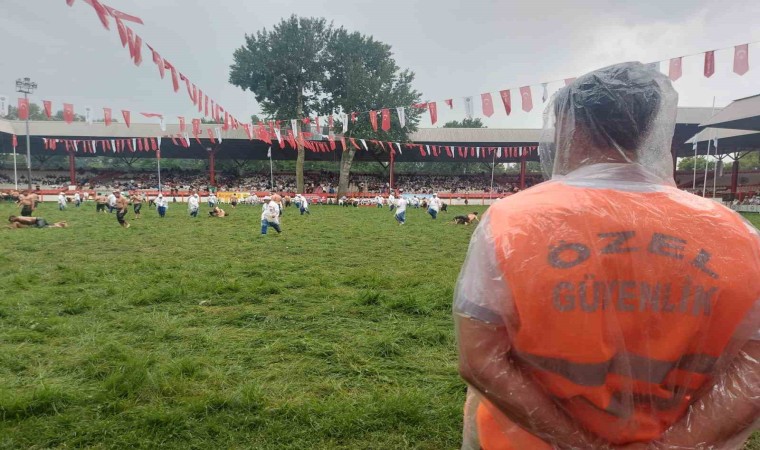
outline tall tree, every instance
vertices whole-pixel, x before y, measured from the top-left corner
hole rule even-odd
[[[326,76],[325,67],[326,49],[333,27],[321,18],[300,18],[294,15],[273,26],[272,32],[264,29],[253,35],[246,35],[246,44],[234,52],[229,81],[234,85],[253,92],[263,111],[269,117],[287,119],[308,117],[314,112],[321,113],[322,86]],[[303,145],[299,142],[296,168],[298,193],[304,192],[303,169],[305,154]]]
[[[400,70],[393,58],[390,46],[358,32],[349,32],[342,27],[332,33],[327,47],[325,67],[328,75],[324,83],[324,89],[326,96],[323,100],[323,108],[331,112],[338,111],[348,114],[355,112],[359,114],[356,122],[349,121],[346,137],[356,137],[386,141],[403,142],[407,141],[408,134],[416,130],[420,114],[419,110],[412,108],[406,108],[406,123],[404,129],[400,125],[396,109],[391,110],[391,129],[385,133],[378,125],[378,131],[374,131],[370,124],[368,111],[379,111],[383,107],[411,105],[420,102],[420,94],[412,88],[414,73],[408,70]],[[348,188],[351,167],[356,150],[350,145],[341,156],[338,196],[344,195]],[[342,128],[342,123],[337,123],[336,129]]]
[[[448,122],[443,125],[443,128],[486,128],[482,122],[480,118],[476,118],[472,119],[465,118],[460,122],[455,120]]]

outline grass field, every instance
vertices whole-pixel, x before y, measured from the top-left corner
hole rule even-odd
[[[398,227],[387,209],[312,206],[312,216],[299,216],[293,207],[285,212],[282,235],[259,236],[259,208],[240,206],[224,219],[188,218],[183,204],[171,205],[166,220],[147,208],[130,229],[121,229],[112,214],[95,214],[93,205],[59,212],[53,204],[44,204],[37,214],[50,221],[69,220],[69,229],[0,230],[0,448],[137,448],[458,449],[465,387],[458,377],[450,308],[455,280],[473,228],[447,225],[445,220],[466,209],[457,207],[434,222],[420,210],[408,210],[408,225]],[[18,211],[12,204],[1,204],[0,219]]]

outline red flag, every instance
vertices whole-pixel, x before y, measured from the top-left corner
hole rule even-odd
[[[288,132],[287,140],[290,146],[294,149],[296,148],[296,142],[295,137],[292,130],[289,129]]]
[[[73,105],[68,103],[64,103],[63,116],[64,120],[69,124],[73,122],[74,118],[74,112]]]
[[[431,102],[427,103],[430,115],[431,123],[434,124],[436,123],[438,119],[437,112],[437,107],[435,102]]]
[[[741,76],[748,72],[749,68],[749,63],[748,44],[735,46],[735,49],[733,71],[737,74]]]
[[[51,117],[52,109],[52,105],[51,101],[43,101],[43,102],[45,113],[48,119]]]
[[[18,112],[17,112],[19,120],[27,120],[29,117],[29,102],[27,98],[18,98]]]
[[[194,106],[197,103],[199,107],[199,112],[201,112],[201,108],[199,95],[201,94],[201,91],[197,89],[196,85],[194,83],[193,86],[193,93],[192,98]]]
[[[16,148],[18,144],[17,137],[14,133],[12,136],[12,147]]]
[[[158,151],[158,148],[156,139],[153,137],[150,138],[151,149],[154,151]]]
[[[530,86],[525,86],[520,88],[520,90],[522,101],[522,109],[526,112],[530,112],[533,107],[532,98],[532,94]]]
[[[381,113],[382,121],[381,127],[383,131],[389,131],[391,127],[390,114],[390,110],[388,109],[382,109]]]
[[[482,109],[483,113],[486,117],[490,117],[493,115],[494,111],[491,94],[489,93],[481,93]]]
[[[426,156],[426,153],[422,145],[419,145],[419,150],[422,157]]]
[[[222,128],[222,129],[226,131],[227,130],[230,128],[229,124],[230,122],[229,115],[227,111],[225,111],[224,116],[225,116],[224,121]]]
[[[133,144],[131,139],[127,139],[126,142],[127,142],[127,146],[130,152],[134,152]]]
[[[565,86],[567,86],[571,84],[575,81],[576,78],[574,77],[570,78],[568,78],[564,80],[565,84]]]
[[[332,115],[331,114],[328,118],[328,129],[331,130],[333,129],[334,123],[334,119]],[[329,135],[329,132],[328,133]]]
[[[116,19],[117,28],[120,39],[123,47],[126,47],[129,41],[128,36],[125,25],[118,19]]]
[[[446,152],[448,157],[449,157],[453,158],[453,154],[450,146],[445,146]]]
[[[302,123],[305,125],[310,125],[311,123],[311,119],[309,117],[305,117],[302,119]]]
[[[216,144],[216,141],[213,130],[211,128],[207,128],[207,133],[212,144]]]
[[[209,116],[209,99],[207,95],[204,95],[205,101],[205,103],[204,116],[207,117]]]
[[[103,5],[110,15],[118,20],[119,19],[134,22],[140,24],[144,24],[142,20],[138,17],[124,13],[120,11],[106,5]],[[89,2],[89,0],[84,1]]]
[[[72,6],[74,2],[74,0],[66,0],[66,2],[68,6]]]
[[[143,143],[142,139],[137,139],[137,147],[139,151],[143,151]]]
[[[411,105],[415,108],[420,109],[425,109],[429,106],[428,105],[427,103],[418,103]]]
[[[164,64],[165,68],[170,70],[171,72],[173,86],[174,92],[178,92],[179,88],[179,84],[178,75],[176,70],[174,66],[164,59]]]
[[[160,148],[156,148],[156,156],[157,160],[161,160],[161,155]]]
[[[179,122],[180,132],[185,132],[186,128],[185,123],[185,118],[182,116],[178,116]]]
[[[122,110],[123,117],[128,128],[130,127],[130,111],[126,110]]]
[[[110,126],[110,125],[112,121],[112,112],[111,108],[103,108],[104,112],[104,121],[106,126]]]
[[[176,136],[180,136],[178,135],[172,135],[171,137],[172,141],[175,146],[179,146],[179,144],[176,139]]]
[[[142,47],[142,40],[140,36],[135,34],[135,38],[133,46],[134,50],[134,56],[133,60],[135,65],[138,66],[141,64],[142,60],[142,55],[141,51]]]
[[[351,112],[351,120],[352,122],[356,122],[357,120],[357,113],[355,112]]]
[[[341,140],[342,148],[343,151],[347,151],[348,149],[346,144],[346,140],[345,137],[341,136]]]
[[[501,90],[500,93],[504,106],[506,114],[509,115],[511,114],[511,95],[509,90]]]
[[[158,113],[149,113],[141,112],[141,116],[142,115],[147,118],[163,118],[163,115]]]
[[[704,76],[708,78],[712,76],[715,72],[715,68],[714,51],[705,52],[704,67]]]
[[[161,79],[164,79],[165,75],[165,67],[163,59],[161,57],[150,45],[146,44],[146,45],[152,53],[152,58],[153,62],[157,65]]]
[[[445,104],[451,109],[453,109],[453,99],[447,99],[446,101],[445,99]]]
[[[378,128],[377,123],[377,116],[376,111],[370,109],[369,114],[369,118],[372,128],[376,133]]]
[[[354,146],[356,150],[360,150],[360,148],[358,144],[356,143],[355,138],[349,138],[349,140],[353,146]]]
[[[101,22],[105,29],[109,29],[108,11],[105,8],[98,0],[85,0],[85,2],[89,4],[93,7]]]
[[[675,81],[679,79],[682,75],[682,57],[672,58],[669,65],[669,77],[671,81]]]
[[[192,119],[193,133],[196,136],[202,133],[201,132],[200,126],[201,122],[200,119]]]
[[[135,50],[134,45],[135,43],[134,34],[131,28],[125,26],[127,39],[128,49],[130,54],[130,58],[134,60],[135,54]]]

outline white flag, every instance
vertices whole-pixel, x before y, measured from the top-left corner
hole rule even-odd
[[[188,147],[190,146],[189,134],[188,133],[184,133],[184,138],[186,142]]]
[[[89,106],[85,106],[85,120],[87,124],[91,124],[93,123],[92,112],[92,108]]]
[[[660,62],[654,62],[652,63],[646,64],[646,66],[654,70],[659,72],[660,70]]]
[[[222,138],[221,131],[220,127],[215,127],[214,130],[215,135],[218,142],[220,145],[222,142]]]
[[[340,114],[340,117],[339,115],[342,125],[342,133],[344,134],[347,132],[348,128],[348,115],[346,114]]]
[[[430,146],[428,145],[426,145],[426,150],[428,157],[431,153]]]
[[[543,88],[543,92],[542,99],[544,103],[547,101],[548,97],[548,84],[546,83],[542,83]]]
[[[157,136],[157,146],[160,152],[161,143],[161,139],[163,139],[159,136],[158,138]]]
[[[523,147],[519,147],[518,150],[518,156],[522,156],[523,154]]]
[[[401,148],[400,143],[399,144],[398,142],[394,144],[397,146],[398,151],[401,156],[402,152]]]
[[[271,159],[272,156],[271,151],[271,145],[268,149],[267,157]]]
[[[166,126],[165,121],[162,115],[159,119],[159,123],[161,131],[166,131]]]
[[[291,128],[293,132],[294,137],[297,137],[298,135],[298,120],[296,119],[292,119],[291,122]]]
[[[479,159],[480,157],[480,147],[476,147],[476,154]]]
[[[367,150],[368,152],[368,148],[365,140],[364,139],[360,139],[361,142],[366,152]]]
[[[405,108],[403,107],[397,107],[397,112],[401,128],[405,127],[406,120],[405,115]]]
[[[498,147],[497,152],[497,157],[500,158],[502,157],[502,147]]]
[[[74,140],[73,143],[73,144],[75,148],[75,152],[78,152],[78,141]]]
[[[697,138],[696,137],[694,138],[695,140],[693,144],[692,149],[696,152],[698,146],[698,142],[696,140]]]
[[[282,138],[281,131],[279,128],[275,128],[275,130],[274,131],[279,144],[280,144],[280,147],[283,147],[283,142]]]
[[[9,113],[9,101],[7,96],[5,95],[0,95],[0,117],[4,117],[8,115]]]
[[[132,151],[135,152],[137,151],[137,142],[136,138],[133,138],[132,141],[133,145],[132,147]]]
[[[116,152],[116,150],[115,139],[111,139],[111,148],[114,153]]]
[[[715,153],[717,156],[718,144],[718,139],[719,138],[715,137],[713,139],[713,144],[715,148]]]
[[[465,97],[464,99],[465,111],[465,117],[468,119],[472,119],[474,114],[474,112],[473,97],[469,96],[471,97]]]

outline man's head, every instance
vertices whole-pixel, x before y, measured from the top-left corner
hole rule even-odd
[[[271,199],[275,202],[278,203],[282,200],[281,196],[278,194],[274,194]]]
[[[583,166],[601,163],[639,163],[650,169],[652,164],[664,164],[662,149],[669,153],[675,120],[677,96],[668,79],[658,71],[640,63],[624,63],[601,69],[579,77],[570,85],[560,90],[554,97],[552,109],[546,112],[554,115],[554,138],[553,173],[563,175]],[[542,147],[542,160],[547,156]]]
[[[114,195],[118,198],[120,198],[121,194],[121,192],[119,191],[114,191]]]
[[[10,222],[14,222],[17,217],[18,216],[12,215],[10,215],[8,221]]]

